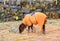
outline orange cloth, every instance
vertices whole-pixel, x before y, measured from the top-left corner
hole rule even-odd
[[[31,26],[32,24],[30,20],[31,15],[29,14],[27,14],[23,19],[22,23],[23,23],[28,26]]]
[[[37,22],[39,26],[40,30],[42,30],[43,25],[47,18],[47,16],[45,14],[40,12],[36,12],[33,16],[35,16]]]
[[[25,24],[28,26],[31,26],[32,24],[36,24],[34,25],[38,24],[41,31],[42,29],[42,27],[47,18],[47,16],[43,13],[39,12],[35,12],[35,14],[31,16],[31,15],[28,14],[24,17],[23,22]]]

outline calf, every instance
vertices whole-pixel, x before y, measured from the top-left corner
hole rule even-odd
[[[33,30],[33,25],[37,25],[37,23],[40,29],[40,32],[41,30],[44,35],[45,33],[45,25],[47,17],[44,13],[39,12],[35,12],[35,14],[31,16],[32,15],[28,14],[23,18],[22,22],[19,27],[19,31],[21,34],[28,25],[28,33],[31,27],[32,32]]]

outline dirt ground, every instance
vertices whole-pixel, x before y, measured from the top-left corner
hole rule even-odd
[[[20,21],[16,22],[18,21],[10,22],[6,22],[0,23],[0,41],[60,41],[60,19],[54,20],[56,19],[52,20],[48,20],[46,24],[46,34],[44,36],[42,33],[38,32],[39,30],[38,26],[35,26],[35,28],[36,32],[34,33],[29,32],[31,33],[27,33],[27,29],[25,29],[25,31],[21,34],[18,33],[18,28],[21,22]]]

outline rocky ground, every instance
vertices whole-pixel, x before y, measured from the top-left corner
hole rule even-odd
[[[21,21],[8,22],[4,22],[0,23],[0,41],[60,41],[60,19],[56,19],[52,20],[48,20],[46,24],[46,34],[44,36],[43,34],[38,32],[39,30],[36,25],[35,28],[36,32],[34,33],[27,33],[26,29],[27,30],[26,28],[25,31],[21,34],[17,33],[20,32],[18,30],[19,24],[20,26]]]

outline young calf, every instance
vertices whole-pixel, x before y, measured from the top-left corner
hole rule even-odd
[[[31,27],[32,31],[33,31],[33,25],[37,25],[37,23],[40,29],[40,32],[41,30],[44,35],[45,33],[45,24],[47,17],[44,13],[39,12],[35,12],[35,14],[31,16],[32,15],[28,14],[23,18],[22,22],[19,27],[19,31],[21,34],[28,25],[28,33]]]

